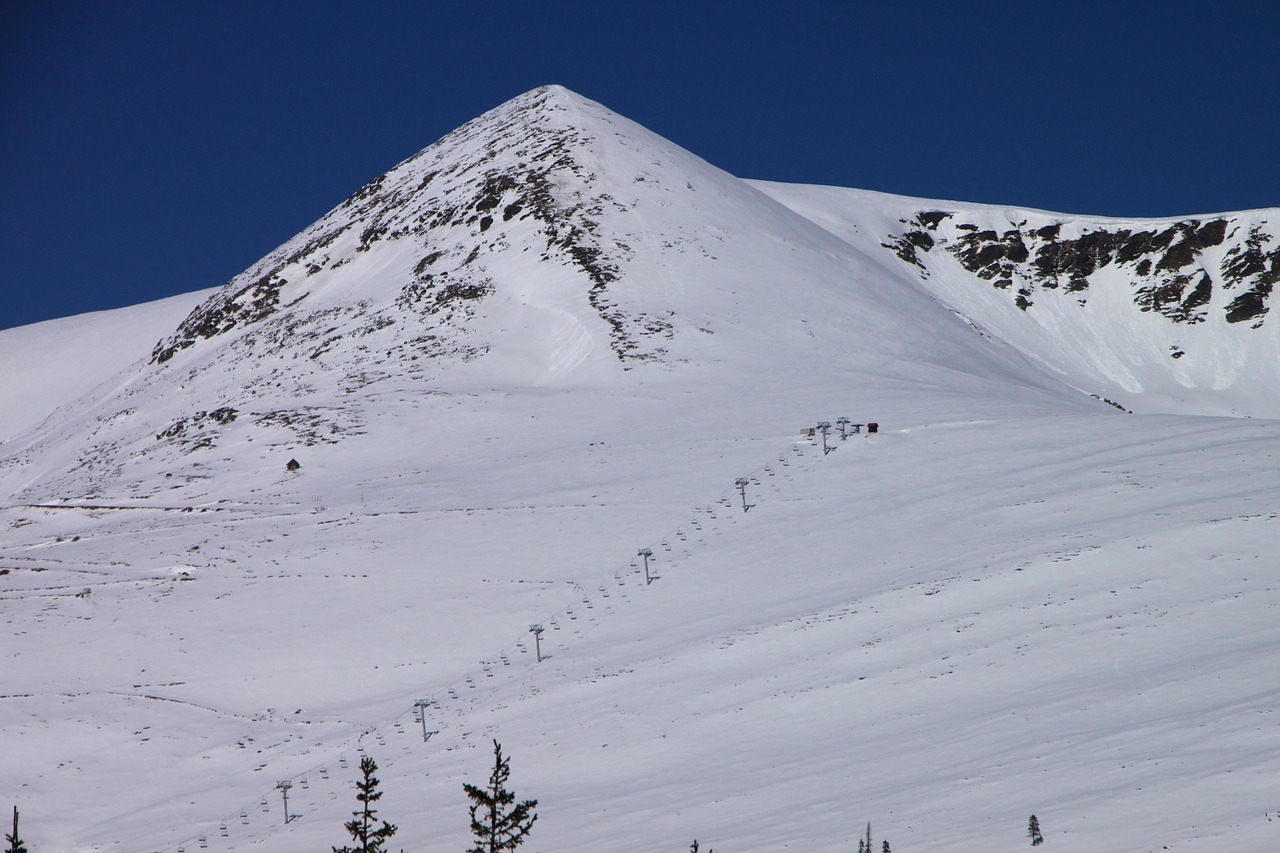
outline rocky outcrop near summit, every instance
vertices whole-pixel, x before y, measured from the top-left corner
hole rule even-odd
[[[365,185],[326,216],[241,275],[196,310],[153,350],[152,363],[163,364],[198,342],[246,332],[271,347],[305,344],[308,358],[319,359],[341,339],[358,336],[396,362],[446,355],[474,358],[487,351],[484,342],[462,342],[459,333],[480,304],[496,291],[490,264],[496,254],[533,248],[541,262],[558,264],[584,278],[584,298],[609,328],[609,343],[618,360],[629,362],[656,358],[663,351],[658,342],[671,334],[671,325],[660,318],[624,311],[609,292],[631,247],[602,237],[597,228],[606,209],[624,213],[628,208],[600,188],[582,154],[592,143],[592,129],[572,120],[574,96],[557,87],[544,87],[515,99],[469,123]],[[391,287],[341,306],[325,305],[320,293],[342,267],[345,280],[361,266],[398,269]]]

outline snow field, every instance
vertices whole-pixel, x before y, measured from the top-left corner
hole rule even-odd
[[[197,727],[212,746],[240,730],[259,732],[250,747],[186,759],[172,778],[191,792],[107,823],[126,837],[177,820],[160,849],[233,849],[254,841],[309,847],[332,842],[350,805],[357,744],[380,761],[385,817],[401,825],[405,849],[466,844],[460,783],[483,773],[490,735],[510,751],[519,792],[543,800],[537,832],[569,850],[625,837],[628,849],[671,849],[693,837],[733,850],[846,847],[867,819],[899,849],[972,851],[1008,836],[1017,845],[1028,813],[1039,814],[1047,837],[1142,851],[1150,826],[1131,814],[1160,814],[1174,850],[1265,842],[1268,751],[1257,740],[1273,729],[1274,688],[1256,683],[1276,642],[1276,592],[1263,574],[1275,518],[1257,461],[1276,446],[1270,422],[1107,415],[928,426],[852,438],[827,457],[806,441],[753,468],[746,515],[730,480],[657,537],[633,534],[625,550],[587,532],[601,508],[451,512],[428,536],[439,563],[434,570],[409,556],[423,520],[409,514],[352,519],[333,507],[301,513],[299,577],[275,568],[210,593],[235,614],[186,654],[200,654],[200,684],[139,691],[213,701],[213,712],[173,704],[129,738],[109,724],[97,749],[65,739],[68,760],[88,752],[120,773],[150,776],[164,763],[117,766],[126,740],[143,752],[154,729]],[[330,604],[329,536],[360,536],[381,569]],[[190,779],[192,761],[227,769],[260,764],[260,797],[247,804],[242,787]],[[291,608],[281,582],[305,585],[308,621],[269,624]],[[73,711],[99,721],[136,719],[138,699],[115,697],[122,709],[79,707]],[[436,699],[427,723],[440,733],[424,744],[410,705],[419,696]],[[292,777],[291,810],[304,818],[281,827],[276,779]],[[546,624],[543,663],[532,663],[527,624]],[[634,550],[652,547],[657,581],[645,588]],[[651,520],[659,501],[649,483],[634,503]],[[508,464],[506,481],[527,490],[541,475],[536,461],[527,480]],[[349,646],[367,625],[376,663]],[[209,587],[207,578],[171,584],[172,596]],[[484,565],[483,578],[457,578],[457,565]],[[37,826],[43,797],[21,807]],[[291,705],[304,705],[305,727],[290,721]],[[166,657],[152,646],[119,657]],[[40,783],[75,797],[54,775]],[[185,840],[212,813],[225,817]],[[413,593],[408,568],[427,580]]]

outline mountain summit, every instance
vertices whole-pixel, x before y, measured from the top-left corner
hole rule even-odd
[[[560,87],[544,87],[518,97],[467,124],[357,190],[344,203],[230,283],[222,292],[199,307],[152,355],[158,365],[201,341],[226,339],[254,326],[269,351],[282,341],[322,364],[332,361],[335,341],[356,336],[404,368],[423,357],[471,359],[488,350],[502,311],[487,303],[512,302],[565,320],[562,291],[573,281],[589,309],[573,320],[595,319],[608,331],[603,340],[621,361],[655,358],[670,324],[640,312],[625,313],[609,291],[630,251],[600,233],[600,217],[627,209],[607,192],[598,174],[600,141],[621,119]],[[513,290],[502,274],[527,274],[536,268],[557,274]],[[560,340],[552,343],[546,367],[568,369]],[[480,339],[470,340],[465,332],[473,326]]]

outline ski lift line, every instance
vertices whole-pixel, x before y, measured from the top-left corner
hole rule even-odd
[[[315,791],[318,797],[321,787],[333,788],[337,783],[336,774],[329,774],[327,768],[328,762],[324,761],[307,769],[285,781],[299,780],[301,790]],[[460,698],[460,690],[476,688],[476,670],[462,673],[460,679],[429,694],[428,701],[432,704],[421,708],[424,720],[428,706],[443,709],[443,701]],[[178,851],[196,841],[207,848],[207,840],[215,828],[222,837],[227,837],[227,826],[239,819],[244,826],[248,824],[247,814],[251,807],[246,806],[225,818],[209,823],[206,830],[178,843]],[[732,506],[732,493],[723,492],[714,503],[694,508],[695,516],[690,523],[698,532],[704,532],[696,514],[711,515],[713,520],[719,520],[715,513],[716,505]],[[359,743],[371,734],[385,747],[385,741],[381,732],[386,723],[366,730],[354,738],[356,751],[363,752],[365,748]],[[763,476],[776,477],[777,473],[773,468],[773,462],[749,472],[747,480],[760,487]],[[527,648],[523,641],[523,631],[514,644],[504,647],[497,658],[509,666],[510,649],[518,649],[520,653],[527,653]],[[403,721],[407,715],[414,722],[420,721],[416,714],[419,706],[415,705],[391,719],[390,723],[403,733]],[[687,542],[685,528],[676,528],[671,536],[667,536],[664,541],[653,543],[649,547],[652,554],[652,547],[656,544],[658,548],[671,552],[669,541],[673,538]],[[559,630],[558,621],[563,615],[574,621],[578,618],[571,607],[544,621]],[[622,585],[627,574],[634,574],[637,570],[636,560],[628,561],[627,571],[614,570],[614,577]],[[490,678],[494,678],[493,661],[480,661],[478,672]],[[514,685],[530,685],[529,679],[516,678],[514,672],[504,682]],[[318,785],[314,787],[302,784],[309,776],[322,780],[327,786]],[[798,456],[805,457],[800,442],[794,442],[792,449]],[[305,804],[309,812],[319,809],[314,797]],[[585,633],[579,629],[574,631],[575,639],[585,640]],[[789,467],[785,453],[777,458],[784,467]],[[475,706],[479,698],[473,693],[469,698],[469,705]],[[588,609],[595,609],[590,599],[584,596],[583,601]],[[444,726],[432,732],[432,739],[444,733]],[[345,755],[340,753],[339,762],[345,770],[347,764]],[[591,625],[598,625],[600,620],[591,615],[588,620]],[[606,604],[603,609],[608,613],[613,613],[615,608]],[[682,557],[692,556],[692,550],[683,550]],[[771,486],[773,490],[780,491],[776,479]],[[336,798],[336,792],[329,791],[328,800]],[[704,546],[706,540],[699,538],[696,543]],[[456,713],[460,718],[464,713],[459,708]],[[447,694],[447,699],[440,699],[442,693]],[[495,682],[492,687],[496,688],[500,685]],[[273,826],[268,832],[276,831]],[[623,598],[630,600],[624,593]],[[260,802],[266,802],[265,797]]]

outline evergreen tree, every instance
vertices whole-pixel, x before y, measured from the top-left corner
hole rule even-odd
[[[494,739],[494,766],[486,789],[464,783],[464,790],[472,802],[470,807],[471,829],[475,837],[475,845],[466,853],[500,853],[513,850],[523,843],[538,815],[532,811],[537,805],[537,800],[526,800],[516,805],[515,794],[504,788],[510,773],[508,760],[502,755],[500,744]]]
[[[865,836],[859,839],[858,844],[858,853],[875,853],[876,849],[873,842],[871,825],[869,821],[866,826]],[[882,841],[880,853],[891,853],[890,845],[887,839]]]
[[[383,820],[381,828],[376,828],[376,810],[372,805],[383,796],[377,789],[379,781],[373,774],[377,769],[376,761],[366,755],[361,758],[360,768],[363,778],[355,784],[358,791],[356,798],[362,805],[360,810],[352,813],[355,819],[346,823],[345,828],[359,846],[332,847],[333,853],[386,853],[384,842],[396,833],[397,827]]]
[[[1030,817],[1027,835],[1031,840],[1032,846],[1039,846],[1044,840],[1040,830],[1038,819],[1033,813]]]
[[[5,840],[10,844],[5,853],[28,853],[24,843],[19,836],[18,829],[19,813],[16,805],[13,810],[13,826],[11,835],[6,835]]]

